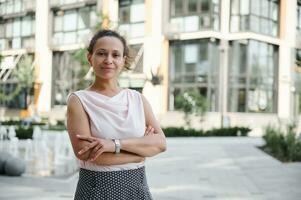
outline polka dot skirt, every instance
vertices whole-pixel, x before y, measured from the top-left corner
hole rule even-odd
[[[117,171],[102,172],[86,170],[81,168],[79,172],[79,179],[75,195],[75,200],[152,200],[147,183],[145,172],[145,167],[141,167],[141,168],[129,170]]]

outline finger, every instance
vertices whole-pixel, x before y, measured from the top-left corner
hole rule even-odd
[[[103,145],[99,144],[93,148],[92,152],[91,152],[89,157],[91,158],[95,157],[96,153],[102,146]]]
[[[149,125],[147,129],[148,135],[150,132],[152,127],[150,126]]]
[[[78,139],[79,139],[91,142],[95,141],[95,138],[86,136],[78,135],[76,135]]]
[[[102,148],[100,148],[92,159],[89,160],[91,161],[95,161],[97,157],[99,157],[104,151],[104,149]]]
[[[95,147],[98,143],[99,142],[95,141],[86,146],[78,152],[79,155],[83,154],[89,150],[90,149]]]

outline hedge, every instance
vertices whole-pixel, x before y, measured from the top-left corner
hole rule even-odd
[[[163,128],[164,134],[165,132],[166,137],[198,137],[217,136],[247,136],[249,131],[251,131],[252,130],[246,127],[237,127],[221,128],[217,128],[206,131],[200,130],[191,129],[187,129],[175,127],[169,127],[167,128]]]

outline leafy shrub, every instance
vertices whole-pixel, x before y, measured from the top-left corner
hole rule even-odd
[[[222,128],[214,129],[206,131],[206,133],[205,134],[209,136],[247,136],[249,131],[251,131],[251,129],[244,127],[231,127],[227,128]]]
[[[288,126],[286,132],[281,131],[281,130],[274,127],[268,126],[265,130],[265,134],[263,137],[266,143],[262,148],[264,151],[270,154],[276,158],[284,162],[301,161],[301,143],[296,136],[296,134],[294,131],[293,127]]]
[[[1,125],[9,126],[13,125],[17,125],[18,126],[22,124],[23,122],[20,120],[9,120],[5,121],[1,121]]]
[[[16,132],[16,137],[18,137],[20,139],[32,139],[33,133],[33,128],[32,126],[26,127],[22,126],[18,126],[18,128],[17,126],[15,130]]]
[[[167,128],[163,128],[164,134],[165,132],[166,137],[185,137],[189,136],[193,137],[202,136],[204,135],[204,132],[202,130],[188,129],[184,129],[183,127],[179,128],[175,127],[169,127]]]
[[[209,130],[205,132],[203,130],[187,129],[182,128],[184,127],[179,128],[175,127],[169,127],[167,128],[163,128],[164,134],[165,132],[166,137],[184,137],[188,136],[192,137],[209,136],[247,136],[248,133],[251,129],[244,127],[238,127],[222,128]]]

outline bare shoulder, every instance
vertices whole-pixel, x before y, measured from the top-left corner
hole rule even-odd
[[[146,105],[150,105],[149,102],[145,96],[141,93],[140,92],[141,96],[144,106]]]
[[[81,110],[82,106],[82,105],[80,101],[79,97],[74,94],[70,94],[69,98],[67,100],[67,109],[70,111]]]

